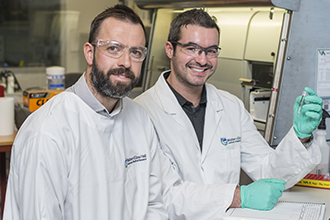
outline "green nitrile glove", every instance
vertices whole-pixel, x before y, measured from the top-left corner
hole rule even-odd
[[[282,193],[285,188],[286,181],[283,180],[270,178],[271,179],[261,179],[250,184],[241,186],[241,208],[248,208],[260,210],[271,210],[277,202],[279,197],[281,197]]]
[[[317,128],[320,123],[322,119],[322,110],[323,102],[322,98],[318,97],[315,91],[307,87],[306,86],[305,91],[310,95],[305,97],[305,101],[302,106],[300,114],[297,112],[301,98],[301,96],[297,96],[293,109],[293,127],[297,137],[301,138],[305,138],[311,136],[313,131]]]

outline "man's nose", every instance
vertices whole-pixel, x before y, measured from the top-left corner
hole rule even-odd
[[[127,68],[131,67],[131,58],[128,50],[126,50],[120,58],[119,56],[118,62],[118,66],[123,66],[121,67]]]
[[[207,55],[207,51],[206,50],[202,50],[198,53],[198,57],[196,57],[196,61],[202,65],[205,65],[208,61]]]

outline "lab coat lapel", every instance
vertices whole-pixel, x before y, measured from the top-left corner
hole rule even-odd
[[[214,140],[214,138],[218,137],[217,132],[219,132],[218,126],[220,126],[221,116],[222,118],[223,106],[221,100],[221,98],[218,93],[216,88],[208,84],[204,84],[206,85],[207,99],[207,105],[205,114],[204,131],[203,143],[202,160],[204,160],[210,148],[212,143]]]
[[[180,135],[189,135],[194,144],[199,151],[200,151],[199,143],[192,124],[190,120],[178,102],[175,96],[167,84],[163,75],[163,73],[157,82],[156,92],[158,96],[160,102],[165,113],[171,115],[173,118],[178,124],[182,129],[181,130],[182,134],[177,134]],[[187,143],[187,145],[191,145],[191,143]]]

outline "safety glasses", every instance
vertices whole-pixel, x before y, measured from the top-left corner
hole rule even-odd
[[[131,56],[132,61],[142,62],[145,58],[147,54],[147,48],[143,46],[128,47],[121,44],[115,41],[113,41],[100,39],[93,42],[92,41],[92,45],[94,45],[99,48],[102,54],[112,58],[120,58],[127,50],[129,53],[130,58]]]

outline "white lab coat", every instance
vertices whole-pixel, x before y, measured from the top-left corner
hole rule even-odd
[[[207,103],[204,129],[203,148],[201,152],[196,134],[190,121],[164,79],[163,73],[154,86],[134,100],[140,104],[147,110],[154,124],[164,154],[170,159],[173,167],[184,181],[191,181],[200,184],[219,184],[223,186],[220,197],[224,199],[224,204],[230,204],[230,200],[235,188],[225,188],[229,184],[239,184],[240,167],[254,180],[265,178],[278,178],[287,181],[286,188],[290,187],[300,180],[320,162],[321,156],[319,148],[315,141],[307,151],[297,137],[292,127],[275,151],[271,148],[257,130],[250,115],[246,110],[241,100],[227,92],[217,89],[213,86],[206,83]],[[221,206],[223,213],[227,207]]]
[[[29,117],[20,129],[15,140],[12,151],[10,171],[4,213],[4,220],[39,220],[43,219],[98,220],[122,220],[169,219],[162,200],[160,179],[162,174],[158,152],[157,139],[149,117],[143,108],[127,98],[123,99],[121,109],[115,115],[108,117],[99,114],[94,111],[76,95],[70,92],[62,92],[48,102]]]

